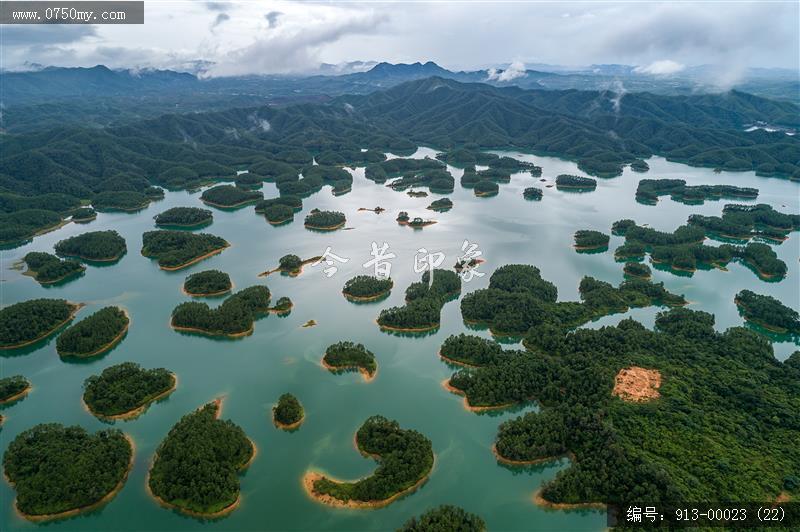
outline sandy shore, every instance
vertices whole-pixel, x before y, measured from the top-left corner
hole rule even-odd
[[[482,366],[471,364],[450,358],[442,354],[440,349],[437,353],[440,358],[449,363],[455,365],[464,367],[477,369]]]
[[[18,349],[35,343],[48,337],[64,325],[73,320],[78,311],[86,305],[83,303],[73,303],[67,302],[74,307],[68,318],[66,319],[36,338],[31,340],[9,346],[0,346],[0,351],[5,350]]]
[[[579,503],[553,503],[543,498],[541,494],[541,490],[537,490],[532,497],[533,502],[537,505],[545,508],[557,510],[591,509],[606,510],[607,504],[595,502]]]
[[[46,285],[55,284],[60,282],[71,277],[76,276],[86,271],[86,267],[82,265],[79,270],[70,272],[62,276],[55,279],[46,281],[38,279],[38,276],[36,271],[29,269],[22,273],[22,275],[29,276],[42,285]],[[24,264],[24,261],[21,262]]]
[[[272,412],[272,420],[274,425],[278,428],[285,431],[291,431],[295,430],[301,426],[305,420],[306,416],[304,411],[300,420],[296,422],[290,424],[286,424],[279,421],[275,418],[274,406]]]
[[[342,227],[346,224],[346,220],[340,223],[333,226],[317,226],[305,223],[304,225],[306,228],[319,231],[333,231],[338,229]]]
[[[497,460],[499,462],[506,465],[517,466],[526,466],[537,465],[561,459],[569,455],[563,455],[546,457],[529,460],[514,460],[506,458],[499,453],[495,444],[493,444],[491,448],[493,454]]]
[[[94,412],[82,398],[81,400],[85,410],[97,418],[104,420],[128,420],[137,418],[147,410],[151,404],[167,397],[177,389],[178,383],[178,378],[175,373],[171,373],[173,380],[172,386],[168,389],[150,398],[146,399],[142,405],[129,411],[118,414],[110,415],[105,415]]]
[[[574,244],[572,247],[577,251],[596,250],[606,248],[608,248],[608,243],[605,243],[607,244],[603,244],[594,246],[579,246]]]
[[[231,282],[231,286],[227,289],[215,292],[209,293],[196,293],[188,292],[182,285],[181,290],[184,295],[192,297],[214,297],[222,295],[231,292],[235,287],[233,282]]]
[[[287,270],[280,267],[270,270],[265,271],[258,274],[258,277],[265,277],[278,272],[285,272],[291,277],[296,277],[300,275],[303,271],[304,267],[308,264],[322,260],[322,256],[316,256],[309,259],[303,260],[297,270]]]
[[[471,406],[465,393],[461,390],[450,385],[449,378],[441,382],[444,389],[449,392],[463,397],[463,405],[466,410],[476,413],[495,410],[500,410],[514,406],[516,403],[508,403],[499,405],[485,406]]]
[[[390,294],[393,287],[374,296],[356,296],[345,293],[347,292],[342,291],[343,296],[350,301],[359,302],[363,302],[374,301],[382,298]]]
[[[250,199],[231,205],[227,205],[216,203],[212,201],[201,198],[200,197],[200,201],[207,205],[216,207],[222,209],[233,209],[251,204],[256,203],[262,200],[264,198],[254,198]]]
[[[88,353],[82,353],[78,354],[74,353],[59,353],[59,357],[74,358],[87,358],[101,354],[111,349],[122,340],[128,331],[131,321],[127,310],[123,309],[122,310],[127,319],[128,317],[128,322],[120,333],[116,336],[108,343],[104,345],[92,352]]]
[[[375,371],[371,374],[364,368],[360,366],[354,365],[342,366],[338,367],[328,364],[324,359],[324,354],[321,360],[321,365],[327,370],[331,372],[342,372],[352,370],[357,370],[363,377],[364,381],[369,382],[374,379],[378,372],[377,363]]]
[[[159,268],[166,271],[176,271],[184,268],[201,261],[207,258],[222,252],[230,246],[230,244],[222,247],[211,251],[203,255],[194,258],[189,261],[176,266],[163,266],[159,264]]]
[[[440,324],[418,328],[404,328],[382,325],[375,320],[375,322],[382,330],[398,332],[408,332],[413,333],[422,332],[426,332],[438,329],[440,326]]]
[[[205,336],[216,337],[239,338],[251,335],[254,331],[254,324],[246,331],[231,334],[207,331],[203,329],[191,327],[183,327],[174,325],[170,319],[170,327],[177,331],[195,333],[205,335]]]
[[[31,384],[28,384],[25,389],[5,399],[0,400],[0,404],[9,404],[14,402],[28,395],[33,388]]]

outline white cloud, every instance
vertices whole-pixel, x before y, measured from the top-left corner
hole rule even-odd
[[[668,59],[658,60],[644,66],[637,66],[634,70],[635,72],[643,74],[660,75],[671,75],[679,72],[685,69],[685,65]]]
[[[493,68],[488,69],[486,81],[490,81],[507,82],[517,78],[527,76],[526,68],[524,63],[517,61],[513,61],[509,67],[504,70],[500,70]]]

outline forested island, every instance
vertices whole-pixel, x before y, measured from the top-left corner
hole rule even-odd
[[[427,208],[436,212],[445,212],[449,210],[453,207],[453,202],[448,198],[441,198],[433,201]]]
[[[420,229],[427,226],[432,225],[438,223],[434,220],[426,220],[420,217],[415,217],[410,221],[406,225],[415,229]]]
[[[383,298],[389,294],[394,284],[391,278],[382,278],[366,275],[359,275],[348,280],[343,287],[342,293],[348,300],[358,302],[372,301]]]
[[[0,309],[0,350],[15,349],[32,344],[49,336],[74,318],[75,314],[84,305],[72,303],[62,299],[51,299],[41,298],[16,303]]]
[[[259,214],[263,214],[269,223],[273,225],[280,225],[288,222],[294,219],[294,213],[302,210],[302,198],[292,195],[283,195],[277,198],[266,199],[257,203],[255,207],[255,212]]]
[[[313,209],[306,217],[304,223],[305,227],[309,229],[324,231],[332,231],[340,228],[344,226],[346,222],[346,218],[344,214],[340,212],[330,211],[321,211],[318,209]]]
[[[243,188],[260,188],[264,181],[264,177],[258,174],[250,172],[245,171],[245,172],[237,174],[234,181],[236,187]]]
[[[103,191],[94,196],[92,200],[92,207],[99,211],[118,211],[135,212],[143,209],[147,207],[153,199],[159,199],[163,197],[163,190],[154,187],[150,187],[147,194],[135,191],[124,190],[110,191]]]
[[[63,260],[56,256],[49,253],[41,252],[29,252],[22,258],[29,271],[25,274],[30,274],[36,281],[43,285],[56,283],[71,278],[77,277],[85,271],[86,267],[74,260]]]
[[[206,270],[189,275],[184,282],[183,286],[183,290],[187,295],[199,297],[206,297],[222,295],[228,292],[233,288],[233,284],[228,274],[218,270]]]
[[[70,517],[82,512],[95,509],[111,500],[122,487],[133,464],[133,442],[119,430],[109,429],[90,434],[83,427],[53,424],[40,424],[18,434],[4,453],[3,464],[5,475],[17,494],[15,504],[17,511],[25,518],[32,521],[43,521]]]
[[[469,367],[479,367],[498,362],[503,356],[503,348],[495,341],[472,335],[461,334],[457,335],[452,335],[447,338],[442,345],[439,351],[440,357],[446,361],[453,364]]]
[[[651,269],[645,264],[640,263],[636,262],[626,262],[623,268],[623,271],[626,276],[629,276],[644,279],[651,279]]]
[[[377,460],[379,465],[372,475],[352,482],[334,480],[316,472],[307,472],[303,479],[306,490],[315,500],[329,505],[356,508],[373,508],[386,506],[398,498],[417,489],[427,478],[434,465],[434,456],[430,440],[417,431],[400,428],[399,424],[382,416],[374,416],[367,419],[357,431],[355,441],[358,451]]]
[[[284,316],[288,315],[293,307],[293,304],[290,298],[284,296],[284,297],[279,297],[274,306],[269,309],[271,313],[272,312],[280,316]]]
[[[411,219],[409,214],[405,211],[400,211],[396,219],[397,223],[401,225],[407,225]]]
[[[194,301],[181,303],[172,311],[171,326],[178,331],[192,332],[214,336],[241,337],[252,333],[255,319],[261,314],[269,312],[271,295],[269,290],[266,286],[256,285],[241,290],[228,297],[218,307],[211,309],[208,304]]]
[[[588,250],[597,250],[607,248],[610,240],[610,236],[599,231],[589,230],[577,230],[574,235],[574,248],[579,251]]]
[[[524,199],[529,200],[537,201],[541,200],[543,196],[543,192],[541,188],[535,187],[528,187],[523,190],[523,195]]]
[[[78,223],[87,223],[92,221],[97,218],[97,212],[93,208],[89,207],[81,207],[72,211],[71,221]]]
[[[782,213],[765,204],[749,205],[728,204],[724,206],[722,216],[690,215],[687,224],[703,228],[707,235],[714,237],[722,237],[727,239],[748,240],[753,237],[758,237],[772,241],[781,242],[787,239],[790,232],[800,230],[800,215]]]
[[[143,233],[143,246],[140,253],[146,257],[156,259],[161,269],[172,271],[184,268],[222,251],[230,245],[227,241],[220,237],[206,233],[193,234],[185,231],[169,230],[157,230]]]
[[[447,270],[434,269],[432,281],[430,270],[424,272],[420,281],[411,284],[406,291],[406,305],[399,307],[392,307],[381,311],[376,321],[382,330],[401,332],[424,332],[433,330],[439,327],[441,309],[443,305],[458,294],[461,289],[461,278],[454,272]]]
[[[29,392],[31,385],[27,379],[21,375],[8,376],[0,379],[0,404],[5,404],[17,401],[23,397]]]
[[[297,398],[293,395],[289,393],[285,393],[280,396],[277,404],[272,408],[273,420],[274,424],[280,429],[289,431],[297,429],[302,423],[305,417],[303,407]]]
[[[68,328],[58,336],[56,343],[56,350],[61,357],[68,357],[85,358],[98,355],[114,347],[126,334],[130,321],[126,311],[114,306],[110,306],[101,309]]]
[[[499,190],[498,184],[492,181],[484,179],[479,181],[474,185],[473,189],[475,196],[480,197],[488,197],[493,196],[498,194]]]
[[[630,163],[630,168],[635,172],[643,173],[649,171],[649,166],[647,162],[641,159],[636,159]]]
[[[486,532],[486,524],[479,516],[465,511],[462,508],[450,505],[442,505],[425,512],[418,517],[413,517],[403,524],[397,531],[400,532]]]
[[[74,257],[89,261],[102,262],[114,262],[120,259],[127,251],[125,239],[116,231],[108,230],[83,233],[60,241],[53,246],[57,255],[64,257]]]
[[[782,334],[800,335],[800,313],[788,307],[772,296],[757,294],[749,290],[743,290],[736,294],[734,301],[744,318],[748,321],[771,331]]]
[[[330,371],[336,373],[340,373],[346,371],[356,370],[360,372],[365,380],[369,381],[373,379],[377,371],[377,365],[374,354],[365,348],[364,344],[358,344],[348,341],[343,341],[331,345],[327,348],[322,359],[323,366]]]
[[[147,485],[151,493],[161,504],[188,514],[201,517],[218,517],[233,511],[238,505],[240,494],[238,474],[250,464],[256,453],[256,447],[240,427],[230,421],[218,419],[221,407],[221,399],[201,407],[196,411],[182,417],[173,427],[159,446],[148,474]]]
[[[304,266],[318,261],[322,259],[322,256],[317,256],[303,260],[299,256],[292,254],[288,254],[280,257],[278,266],[274,269],[265,271],[259,274],[259,276],[267,276],[273,273],[280,272],[291,277],[296,277],[301,274]]]
[[[207,189],[201,194],[200,198],[205,204],[223,209],[227,208],[231,209],[240,207],[257,202],[263,199],[263,193],[259,191],[246,190],[232,185],[219,185],[214,187]]]
[[[177,386],[177,377],[165,368],[145,369],[135,362],[126,362],[105,368],[100,375],[92,375],[84,381],[83,401],[89,411],[94,415],[102,419],[131,419],[143,414],[150,404],[169,395]]]
[[[556,188],[561,189],[592,190],[596,189],[597,183],[596,179],[566,174],[561,174],[556,177]]]
[[[173,207],[153,217],[157,226],[168,227],[177,227],[192,228],[210,224],[213,220],[213,215],[210,210],[191,207]]]
[[[730,198],[755,199],[759,193],[758,189],[746,187],[739,187],[731,185],[687,185],[685,180],[679,179],[641,179],[637,187],[636,194],[637,201],[650,204],[656,204],[660,196],[669,195],[673,201],[689,204],[702,204],[706,200],[716,200]]]

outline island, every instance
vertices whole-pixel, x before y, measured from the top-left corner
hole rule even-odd
[[[679,179],[641,179],[637,187],[636,194],[637,201],[648,204],[656,204],[660,196],[668,195],[675,201],[688,204],[703,204],[705,200],[717,200],[725,198],[731,198],[754,199],[758,197],[759,190],[754,188],[732,186],[734,185],[687,185],[685,180]]]
[[[623,268],[624,275],[643,279],[651,279],[651,269],[645,264],[637,262],[626,262]]]
[[[498,362],[503,356],[503,350],[500,344],[495,341],[472,335],[461,334],[452,335],[447,338],[442,345],[439,351],[439,356],[448,363],[468,367],[479,367]]]
[[[171,230],[156,230],[143,233],[141,254],[146,257],[156,259],[160,268],[169,271],[179,270],[221,252],[231,245],[221,237],[206,233],[193,234],[185,231]]]
[[[357,344],[347,341],[343,341],[331,345],[327,348],[322,359],[322,364],[325,368],[334,373],[340,373],[348,371],[360,371],[365,381],[370,381],[374,378],[377,371],[377,365],[374,354],[365,348],[364,344]]]
[[[334,211],[321,211],[318,209],[313,209],[306,217],[304,223],[305,227],[309,229],[321,231],[332,231],[340,228],[344,226],[346,222],[346,218],[343,213]]]
[[[400,225],[407,225],[411,219],[407,211],[400,211],[396,219],[397,223]]]
[[[578,251],[607,249],[610,239],[609,235],[603,233],[598,231],[590,230],[577,230],[574,235],[574,239],[575,243],[573,247]]]
[[[465,188],[473,188],[481,179],[476,170],[474,166],[469,166],[465,168],[460,181],[461,186]]]
[[[632,171],[636,172],[641,173],[647,172],[649,169],[649,165],[645,160],[641,159],[636,159],[630,163],[630,167]]]
[[[92,221],[97,218],[97,212],[93,208],[89,207],[81,207],[72,211],[71,221],[78,223],[87,223]]]
[[[31,390],[31,384],[26,378],[21,375],[8,376],[0,379],[0,404],[8,404],[16,401],[24,397]]]
[[[753,237],[757,237],[779,243],[787,239],[790,232],[800,230],[800,215],[782,213],[765,204],[749,205],[728,204],[724,206],[722,216],[706,216],[694,214],[689,217],[687,224],[701,227],[707,235],[715,238],[720,237],[725,241],[736,240],[748,240]]]
[[[406,289],[406,305],[388,308],[381,311],[377,320],[378,324],[382,330],[404,333],[421,333],[435,330],[439,327],[441,310],[445,303],[458,295],[461,289],[461,277],[456,273],[448,270],[434,269],[432,280],[430,270],[424,272],[421,281],[413,283]]]
[[[189,275],[184,282],[183,287],[183,292],[189,296],[200,297],[210,297],[222,295],[228,292],[233,288],[233,284],[228,274],[218,270],[206,270]]]
[[[207,404],[196,411],[182,417],[172,428],[158,447],[146,483],[149,492],[162,505],[196,517],[215,518],[225,515],[237,508],[240,500],[240,488],[237,475],[248,467],[256,455],[256,447],[239,426],[230,421],[220,421],[221,399]]]
[[[409,221],[406,225],[415,229],[420,229],[427,226],[432,225],[438,223],[434,220],[426,220],[420,217],[416,217]]]
[[[597,183],[595,179],[580,176],[565,174],[561,174],[556,177],[556,188],[561,189],[570,189],[588,191],[596,189]]]
[[[144,369],[138,364],[133,362],[125,362],[104,369],[100,375],[92,375],[84,381],[83,401],[88,411],[93,415],[103,420],[132,419],[141,416],[151,404],[166,397],[177,388],[177,376],[164,368]]]
[[[73,319],[75,315],[83,305],[69,302],[62,299],[51,299],[41,298],[16,303],[0,309],[0,350],[16,349],[33,344],[48,337]]]
[[[146,208],[150,203],[154,197],[159,197],[155,194],[152,196],[144,194],[140,192],[132,191],[116,190],[118,191],[104,191],[97,194],[92,198],[92,207],[99,211],[116,211],[135,212]]]
[[[362,207],[358,208],[358,212],[363,212],[367,211],[372,212],[376,214],[380,214],[386,210],[380,206],[376,206],[373,208],[366,208]]]
[[[453,202],[448,198],[441,198],[433,201],[427,208],[436,212],[445,212],[449,210],[453,207]]]
[[[83,427],[51,423],[38,425],[19,433],[9,445],[4,454],[3,461],[5,476],[16,492],[15,508],[22,517],[31,521],[46,521],[70,517],[96,509],[113,499],[123,486],[133,463],[133,441],[119,430],[109,429],[90,434]],[[61,474],[43,474],[42,471],[57,471]]]
[[[168,227],[193,228],[210,224],[213,220],[213,215],[210,210],[191,207],[173,207],[153,217],[157,226]]]
[[[492,167],[488,168],[477,172],[481,180],[489,180],[498,183],[509,183],[511,176],[511,172],[505,169]]]
[[[121,341],[127,332],[130,321],[126,311],[114,306],[105,307],[68,328],[58,336],[56,343],[56,350],[61,357],[87,358],[101,354],[109,350]]]
[[[272,225],[281,225],[289,222],[293,220],[295,211],[291,206],[280,204],[275,204],[265,207],[263,210],[263,214],[267,220]]]
[[[259,315],[269,312],[271,295],[269,289],[265,286],[257,285],[238,291],[227,298],[219,306],[213,309],[204,303],[194,301],[181,303],[172,311],[171,326],[179,331],[202,334],[210,336],[220,336],[233,338],[246,336],[252,334],[255,320]]]
[[[290,298],[284,296],[279,298],[278,299],[273,307],[270,308],[269,311],[278,315],[279,316],[287,316],[291,311],[293,307],[293,304]]]
[[[264,199],[255,204],[255,212],[258,214],[262,214],[266,215],[268,210],[273,207],[280,206],[286,206],[292,209],[293,213],[302,210],[303,205],[301,197],[294,195],[282,195],[275,198]]]
[[[28,269],[25,275],[30,275],[35,280],[43,285],[58,283],[67,279],[74,278],[82,274],[86,270],[85,266],[74,260],[63,260],[56,256],[49,253],[41,252],[29,252],[22,258]]]
[[[348,280],[345,284],[342,291],[344,297],[350,301],[357,302],[363,302],[379,300],[390,294],[394,284],[391,278],[383,278],[366,275],[359,275]]]
[[[321,260],[322,256],[317,256],[304,260],[298,256],[293,254],[288,254],[280,257],[278,266],[274,269],[265,271],[259,274],[259,277],[267,276],[273,273],[280,272],[291,277],[298,277],[302,272],[304,266]]]
[[[780,334],[800,335],[800,316],[797,311],[785,305],[775,298],[767,295],[761,295],[745,289],[736,294],[734,301],[739,308],[741,313],[746,320],[770,331]]]
[[[307,472],[302,481],[308,494],[316,501],[333,506],[353,508],[376,508],[386,506],[401,497],[414,491],[426,481],[433,467],[434,457],[431,441],[419,432],[401,428],[398,422],[390,420],[382,416],[372,416],[365,421],[355,434],[355,446],[362,455],[378,460],[378,466],[372,475],[355,481],[340,481],[314,471]]]
[[[412,517],[399,528],[397,532],[486,532],[487,528],[483,519],[458,507],[450,505],[441,505],[423,513],[418,517]]]
[[[417,197],[427,197],[428,193],[424,191],[418,191],[410,190],[407,192],[407,196],[416,198]]]
[[[72,257],[95,262],[117,262],[127,251],[125,239],[116,231],[108,230],[83,233],[60,241],[54,246],[56,254],[63,257]]]
[[[523,195],[524,199],[534,201],[540,201],[543,197],[543,192],[541,188],[535,187],[528,187],[523,190]]]
[[[296,430],[303,422],[305,417],[303,407],[297,398],[293,395],[289,393],[284,393],[279,398],[278,403],[272,408],[273,422],[275,426],[283,430],[290,431]]]
[[[219,185],[214,187],[207,189],[201,194],[200,199],[205,204],[223,209],[233,209],[258,202],[263,199],[263,192],[248,190],[231,185]]]
[[[496,195],[499,193],[499,187],[497,183],[486,179],[478,181],[474,186],[473,189],[475,196],[480,197],[488,197]]]

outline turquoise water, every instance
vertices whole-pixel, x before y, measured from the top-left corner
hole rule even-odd
[[[579,255],[572,248],[572,233],[581,228],[610,232],[611,222],[624,217],[670,232],[692,213],[720,214],[724,200],[691,207],[664,198],[654,207],[634,202],[635,187],[641,177],[680,177],[692,184],[726,183],[760,188],[759,200],[786,212],[799,212],[798,183],[757,177],[750,173],[716,173],[652,158],[646,175],[626,171],[622,177],[599,181],[597,191],[581,194],[544,188],[544,200],[532,203],[521,198],[524,187],[551,184],[558,173],[582,174],[571,161],[508,152],[541,165],[546,184],[525,174],[515,175],[494,198],[477,198],[457,184],[462,171],[451,169],[457,181],[452,211],[437,214],[424,208],[439,195],[416,199],[364,179],[362,168],[354,171],[353,192],[334,198],[327,189],[305,200],[303,209],[288,226],[272,227],[250,207],[231,212],[214,210],[214,224],[202,230],[224,237],[233,245],[220,254],[178,272],[165,272],[139,253],[142,233],[154,228],[152,216],[172,206],[202,206],[197,192],[167,192],[165,199],[136,214],[102,213],[89,225],[70,224],[18,249],[2,252],[2,305],[37,297],[55,297],[88,303],[79,319],[111,303],[128,309],[132,320],[128,336],[110,352],[86,363],[61,362],[53,340],[0,357],[3,375],[24,374],[34,385],[29,397],[1,411],[7,418],[0,434],[0,453],[19,432],[41,422],[78,424],[92,431],[109,426],[88,414],[81,405],[82,381],[112,364],[133,360],[147,367],[166,367],[179,375],[179,389],[135,420],[113,423],[136,440],[135,466],[120,494],[101,510],[47,525],[49,530],[233,529],[336,530],[394,529],[411,516],[442,503],[456,504],[482,516],[491,530],[544,529],[601,530],[606,516],[600,511],[548,511],[531,503],[533,491],[568,464],[564,461],[533,468],[510,468],[497,464],[490,450],[499,423],[533,407],[481,415],[465,411],[460,398],[445,391],[439,384],[454,371],[435,355],[446,336],[465,331],[457,300],[444,305],[441,329],[424,337],[401,337],[379,331],[374,321],[381,308],[402,304],[404,289],[421,275],[412,270],[418,248],[447,254],[443,266],[453,266],[465,239],[478,244],[486,262],[477,269],[488,274],[464,284],[462,294],[487,286],[490,272],[507,263],[534,263],[558,288],[561,300],[577,299],[579,281],[585,274],[617,284],[623,279],[622,264],[613,260],[613,249],[623,241],[613,235],[608,253]],[[207,523],[160,507],[145,494],[145,475],[157,446],[179,417],[218,396],[225,396],[222,416],[239,424],[260,449],[257,459],[241,477],[242,505],[228,517]],[[376,462],[361,457],[352,447],[352,435],[366,418],[376,413],[398,420],[403,427],[417,429],[432,440],[437,459],[430,479],[420,490],[380,510],[349,510],[325,507],[307,498],[300,480],[307,469],[318,469],[340,478],[356,478],[369,474]],[[288,317],[268,316],[256,322],[254,335],[238,340],[218,340],[178,333],[168,327],[171,309],[188,298],[180,292],[187,274],[211,268],[228,271],[237,288],[266,283],[274,298],[289,296],[296,306]],[[718,329],[743,324],[732,298],[742,288],[774,296],[793,308],[800,309],[800,234],[773,248],[790,268],[787,278],[777,283],[762,282],[746,267],[733,262],[727,271],[709,270],[685,277],[654,269],[654,279],[693,302],[691,308],[715,313]],[[116,229],[127,239],[128,253],[117,265],[102,267],[89,266],[84,277],[60,286],[45,288],[11,267],[29,250],[51,251],[57,240],[86,231]],[[373,272],[364,268],[373,242],[390,244],[395,289],[387,300],[355,305],[342,298],[341,287],[351,276]],[[319,364],[326,346],[342,339],[362,342],[377,355],[378,377],[366,384],[359,374],[332,375]],[[276,275],[258,279],[257,273],[275,267],[280,256],[292,252],[305,259],[323,253],[328,245],[337,256],[350,259],[329,279],[319,267],[307,267],[299,278]],[[298,396],[308,416],[298,432],[278,431],[270,421],[270,407],[284,391]],[[318,234],[302,228],[303,216],[314,207],[345,212],[349,230]],[[0,482],[0,529],[31,529],[40,526],[21,519],[12,511],[13,489]],[[399,210],[439,221],[419,231],[397,225],[394,219]],[[629,315],[652,327],[657,308],[646,308],[602,319],[588,326],[612,324]],[[798,346],[786,341],[775,345],[776,357],[783,360]],[[356,210],[378,205],[388,209],[381,215]],[[278,195],[273,184],[264,185],[266,197]],[[319,323],[315,328],[301,328],[311,318]],[[436,153],[423,147],[414,156]]]

